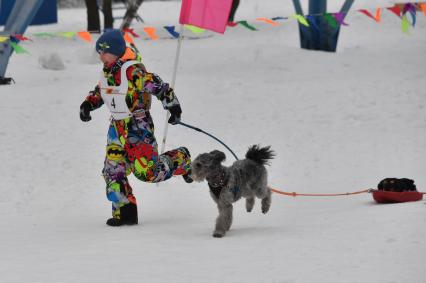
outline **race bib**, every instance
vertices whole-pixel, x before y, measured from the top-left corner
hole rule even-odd
[[[121,68],[121,82],[120,86],[108,86],[107,79],[105,78],[103,73],[101,73],[100,86],[101,96],[105,104],[109,109],[114,120],[121,120],[133,116],[129,109],[126,102],[126,97],[128,90],[128,82],[126,74],[127,68],[132,65],[140,63],[137,61],[127,61]]]

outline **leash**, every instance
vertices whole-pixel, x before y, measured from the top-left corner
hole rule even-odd
[[[345,196],[356,195],[366,193],[370,193],[374,192],[374,189],[366,189],[358,191],[352,192],[343,193],[325,194],[315,194],[305,193],[289,192],[285,192],[277,189],[271,188],[271,191],[275,193],[287,196],[291,196],[295,197],[298,196],[319,197],[324,197]],[[194,130],[202,133],[214,139],[220,143],[234,156],[236,160],[240,160],[239,159],[235,153],[223,142],[222,141],[211,134],[201,129],[191,125],[185,123],[180,121],[179,121],[175,124],[178,124]],[[419,193],[423,194],[426,194],[426,193],[422,192]]]
[[[297,196],[304,196],[321,197],[338,196],[342,196],[355,195],[365,193],[370,193],[374,190],[370,189],[367,189],[359,191],[353,192],[342,193],[328,194],[312,194],[302,193],[290,192],[286,192],[271,188],[271,191],[275,193],[283,195],[296,197]]]
[[[233,156],[234,156],[236,160],[240,160],[239,159],[235,153],[223,142],[222,141],[211,134],[206,132],[201,129],[191,125],[184,123],[180,121],[178,121],[177,124],[181,125],[199,132],[203,133],[219,142],[220,143],[228,150],[230,151]]]

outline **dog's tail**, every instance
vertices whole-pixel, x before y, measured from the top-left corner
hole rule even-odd
[[[258,145],[254,145],[249,148],[249,149],[246,154],[246,158],[251,160],[261,165],[265,165],[269,164],[269,160],[274,159],[272,158],[276,155],[275,154],[273,150],[271,150],[270,146],[262,147],[262,148]]]

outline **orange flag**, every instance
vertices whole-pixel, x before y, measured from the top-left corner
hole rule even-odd
[[[87,31],[81,31],[76,33],[78,34],[77,35],[84,40],[88,42],[91,42],[92,40],[91,34]]]
[[[381,18],[381,8],[377,8],[376,10],[376,14],[374,17],[368,10],[362,9],[358,11],[360,12],[371,18],[377,22],[380,22]]]
[[[378,22],[382,21],[381,20],[381,8],[377,8],[376,11],[376,15],[375,20]]]
[[[146,34],[153,40],[157,40],[159,39],[157,35],[156,34],[156,29],[153,27],[146,27],[143,29]]]
[[[126,31],[124,34],[124,36],[123,36],[126,42],[128,42],[130,44],[134,44],[134,42],[132,38],[129,34],[130,33]]]
[[[425,16],[426,16],[426,3],[421,3],[419,4],[421,8],[422,9]]]
[[[266,18],[258,18],[255,20],[260,21],[261,21],[269,24],[273,26],[279,26],[279,23],[276,22],[270,19]]]

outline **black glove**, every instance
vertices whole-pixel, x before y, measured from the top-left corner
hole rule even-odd
[[[91,120],[90,111],[93,110],[92,106],[89,101],[88,102],[87,100],[83,102],[80,107],[80,118],[83,122],[87,122]]]
[[[172,106],[168,109],[171,115],[171,116],[168,121],[169,124],[175,125],[179,122],[180,122],[181,115],[182,111],[180,105],[178,104]]]

